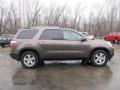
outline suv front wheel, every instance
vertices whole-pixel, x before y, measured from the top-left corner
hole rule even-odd
[[[37,54],[31,51],[28,51],[24,52],[21,56],[21,64],[26,68],[34,68],[39,64],[39,60]]]
[[[91,63],[96,66],[101,67],[105,66],[107,63],[109,59],[108,58],[108,54],[103,50],[96,50],[98,51],[94,51],[92,54],[91,59]]]

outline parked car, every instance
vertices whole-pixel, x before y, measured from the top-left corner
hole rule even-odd
[[[89,35],[88,32],[78,32],[87,38],[88,39],[94,39],[94,35]]]
[[[83,64],[85,62],[89,62],[93,64],[95,66],[101,67],[106,65],[108,61],[110,61],[114,54],[114,50],[111,43],[104,40],[93,40],[87,39],[78,32],[74,30],[56,27],[33,27],[29,29],[24,29],[18,30],[18,32],[13,39],[10,44],[11,48],[11,51],[10,56],[18,61],[21,61],[21,64],[26,68],[35,68],[39,63],[43,64],[44,62],[44,60],[82,60]]]
[[[120,42],[120,33],[110,33],[104,37],[104,39],[111,42],[118,43]]]
[[[14,36],[15,35],[9,34],[4,34],[0,36],[0,46],[5,47],[5,46],[10,44],[10,42]]]

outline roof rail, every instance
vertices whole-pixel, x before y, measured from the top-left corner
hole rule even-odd
[[[36,26],[34,27],[29,28],[31,29],[35,29],[33,28],[38,29],[42,28],[49,29],[59,29],[59,27],[55,26]]]

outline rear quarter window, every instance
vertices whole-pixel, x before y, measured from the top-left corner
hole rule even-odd
[[[35,36],[38,31],[39,30],[22,30],[18,35],[16,38],[19,39],[31,39]]]

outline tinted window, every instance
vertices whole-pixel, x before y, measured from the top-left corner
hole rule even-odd
[[[70,40],[77,41],[81,39],[83,37],[81,36],[75,32],[66,30],[64,32],[63,30],[63,35],[65,40]]]
[[[63,31],[57,30],[53,30],[47,29],[49,30],[45,30],[42,35],[40,39],[47,40],[62,40],[63,39],[62,32]]]
[[[32,39],[38,31],[39,30],[22,30],[17,37],[17,39]]]

